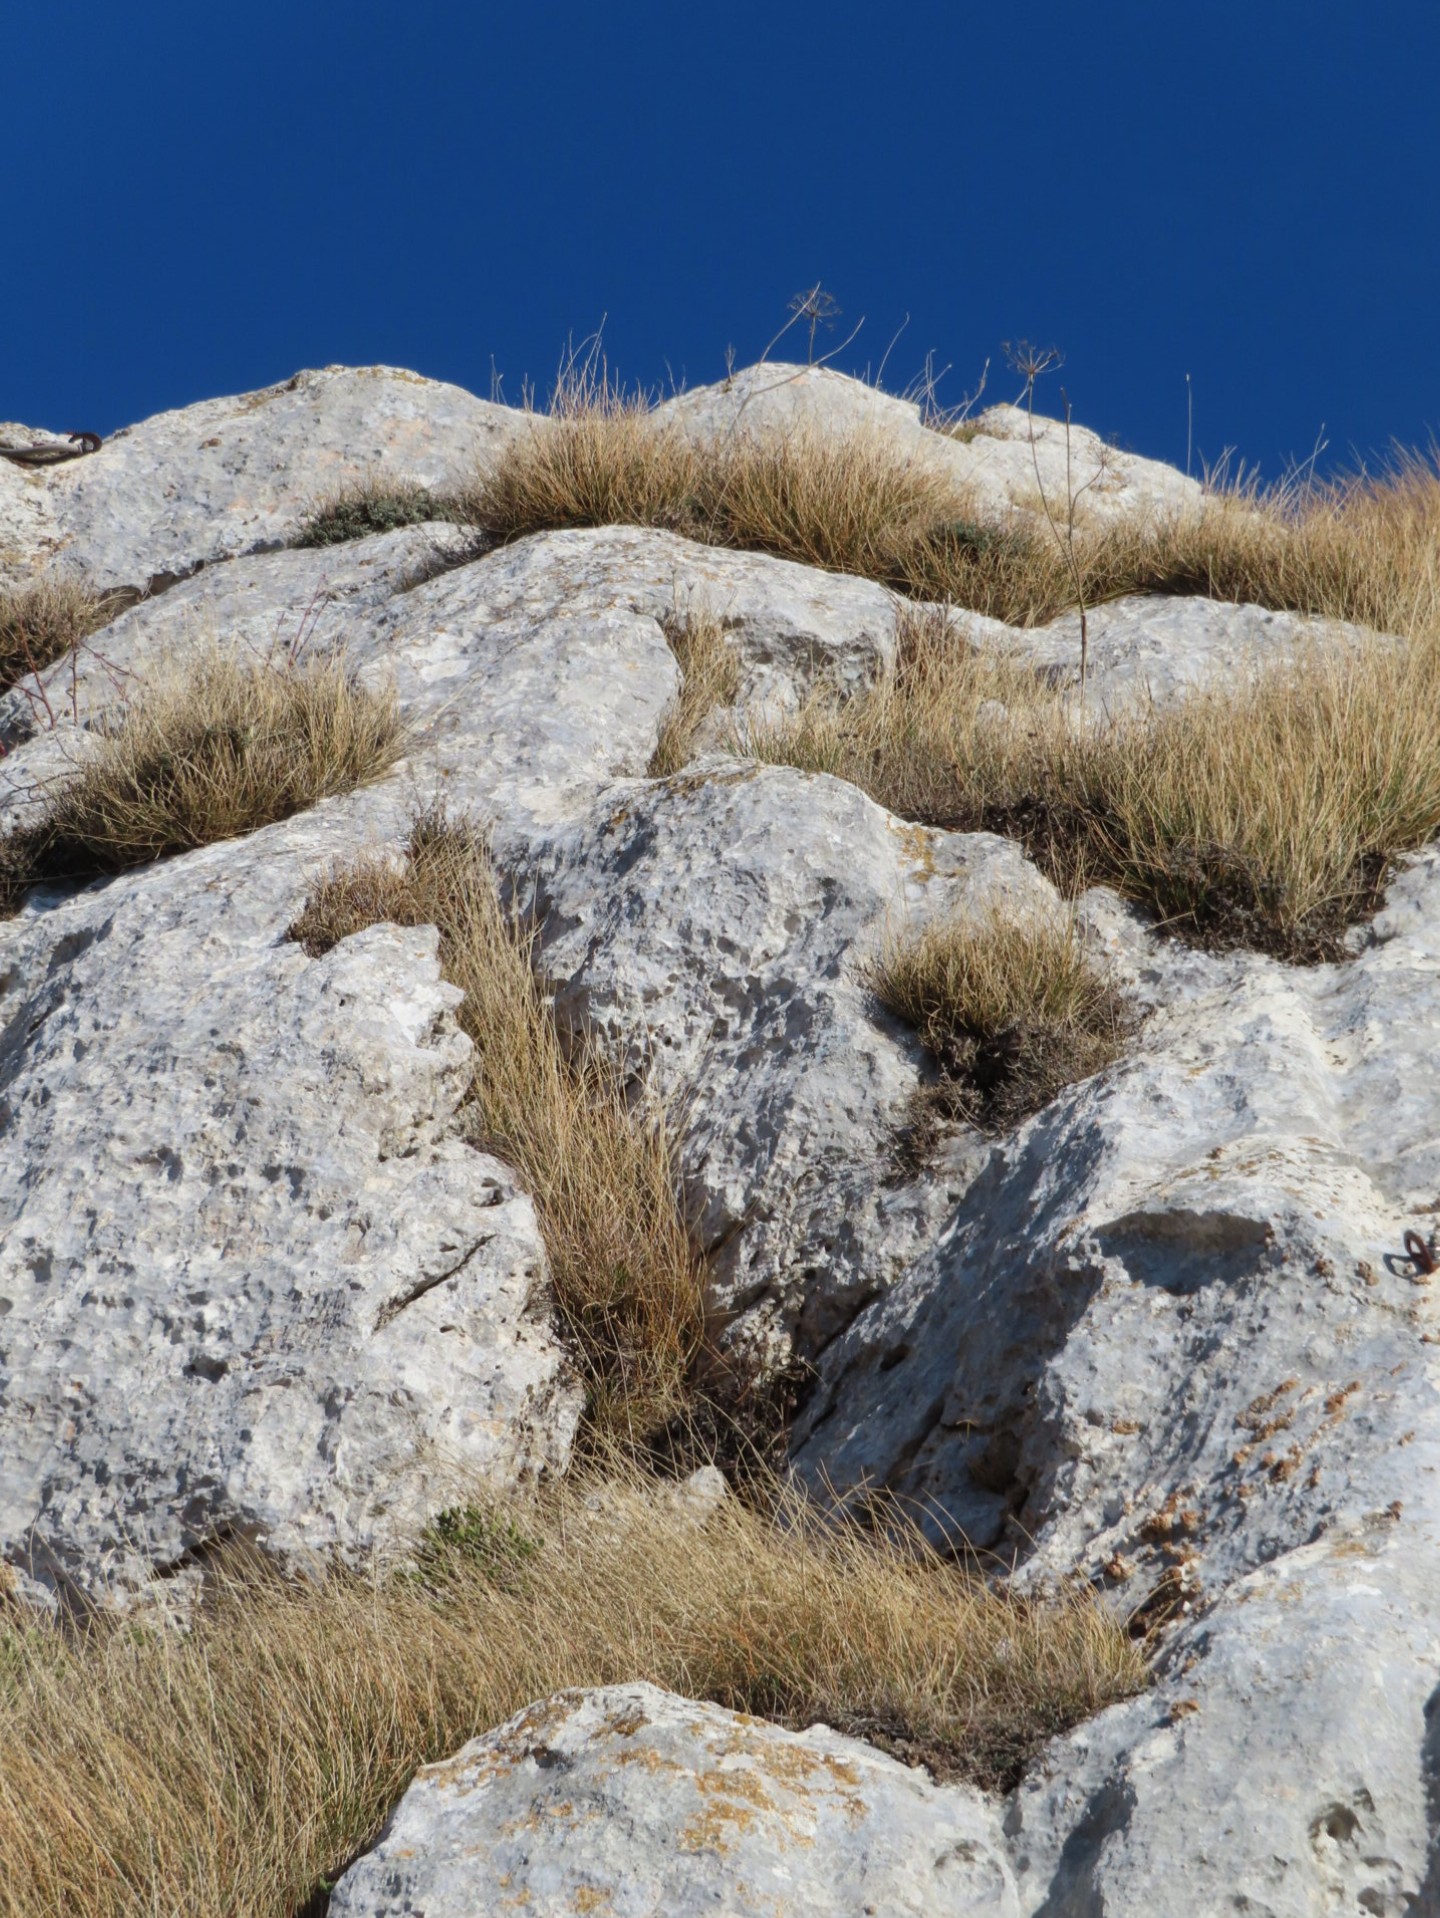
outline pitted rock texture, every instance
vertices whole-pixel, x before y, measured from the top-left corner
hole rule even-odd
[[[1404,1253],[1404,1233],[1433,1240],[1440,1192],[1434,1058],[1440,1034],[1440,853],[1414,859],[1345,964],[1306,970],[1162,942],[1109,894],[1086,895],[1080,921],[1147,1016],[1126,1057],[999,1140],[959,1130],[931,1173],[900,1172],[889,1142],[928,1066],[867,990],[864,969],[888,920],[1055,897],[1013,843],[913,829],[838,782],[709,753],[668,781],[643,776],[681,677],[662,622],[698,604],[725,621],[742,663],[740,714],[801,697],[817,675],[858,686],[894,657],[895,608],[871,585],[627,528],[546,535],[473,559],[453,528],[421,527],[322,552],[272,551],[354,451],[433,485],[523,421],[431,383],[377,371],[333,372],[150,422],[82,460],[39,473],[0,464],[0,567],[26,572],[59,551],[106,586],[205,568],[115,620],[76,661],[5,704],[0,804],[18,819],[147,679],[173,672],[198,645],[342,647],[369,683],[393,683],[412,732],[405,762],[377,785],[254,836],[73,893],[36,895],[0,933],[0,1544],[27,1590],[99,1595],[174,1569],[238,1532],[292,1558],[385,1551],[476,1476],[507,1484],[564,1463],[580,1403],[551,1319],[535,1217],[506,1169],[460,1143],[455,1113],[469,1065],[429,932],[374,928],[311,961],[283,935],[317,877],[360,850],[398,854],[415,808],[441,799],[487,824],[512,899],[532,909],[561,1021],[593,1031],[674,1096],[686,1191],[732,1336],[811,1358],[819,1374],[792,1438],[795,1466],[814,1481],[887,1484],[1032,1589],[1077,1575],[1164,1626],[1155,1690],[1054,1741],[1004,1809],[1002,1844],[988,1807],[872,1757],[907,1808],[848,1829],[901,1833],[912,1880],[877,1878],[876,1909],[945,1911],[941,1856],[965,1863],[960,1906],[1057,1917],[1440,1912],[1440,1540],[1437,1280]],[[864,417],[966,472],[996,511],[1033,511],[1028,423],[992,409],[969,439],[944,439],[905,405],[825,372],[767,367],[672,404],[696,434]],[[1156,698],[1347,633],[1243,607],[1145,600],[1092,615],[1095,701]],[[623,1734],[581,1700],[545,1736],[600,1807],[582,1845],[567,1827],[521,1890],[560,1898],[593,1856],[653,1863],[665,1911],[673,1847],[623,1848],[640,1766],[606,1768]],[[846,1913],[860,1858],[801,1806],[822,1842],[684,1856],[722,1910],[749,1856],[792,1870],[786,1893]],[[723,1714],[671,1703],[651,1715],[682,1800],[709,1776]],[[1114,460],[1089,499],[1161,513],[1195,496],[1180,475]],[[518,1759],[484,1759],[505,1820],[530,1818],[550,1773],[519,1732]],[[1074,677],[1074,621],[1025,635],[970,618],[974,642],[1023,646],[1048,672]],[[435,1899],[476,1880],[449,1812],[414,1827],[436,1850]],[[402,1859],[390,1839],[340,1896],[403,1897],[425,1847]],[[858,1746],[743,1727],[767,1751]],[[1043,474],[1064,449],[1038,420]]]
[[[295,538],[318,498],[342,484],[373,478],[443,488],[461,485],[524,424],[526,415],[476,398],[457,387],[397,369],[333,367],[297,373],[284,383],[237,397],[206,401],[154,417],[116,434],[92,455],[54,467],[27,470],[0,460],[0,583],[51,562],[99,590],[145,590],[188,575],[214,560],[288,544]]]
[[[541,1918],[605,1911],[617,1918],[690,1918],[690,1914],[721,1913],[734,1918],[1016,1918],[1019,1909],[995,1810],[980,1794],[963,1787],[936,1787],[926,1776],[820,1725],[800,1734],[638,1684],[556,1695],[417,1776],[375,1849],[347,1871],[331,1899],[330,1918],[464,1918],[515,1911]]]
[[[554,983],[559,1016],[627,1053],[635,1073],[655,1076],[682,1118],[687,1207],[709,1256],[716,1304],[744,1319],[731,1328],[784,1356],[792,1339],[810,1354],[901,1271],[933,1226],[945,1188],[897,1175],[897,1137],[926,1068],[914,1035],[882,1009],[864,975],[887,930],[935,916],[982,914],[1002,905],[1053,913],[1057,896],[1012,843],[986,834],[947,834],[902,824],[844,781],[714,756],[670,780],[612,787],[565,830],[522,847],[497,842],[518,898],[541,925],[539,964]]]
[[[254,1537],[292,1558],[336,1548],[348,1555],[412,1535],[424,1516],[476,1478],[503,1486],[564,1464],[581,1402],[550,1320],[544,1252],[532,1210],[506,1169],[453,1137],[453,1115],[468,1083],[470,1046],[453,1021],[458,993],[439,979],[434,931],[373,927],[312,962],[284,934],[312,879],[345,841],[323,810],[303,819],[33,908],[3,929],[0,1010],[0,1456],[0,1548],[14,1567],[52,1589],[87,1591],[139,1582],[230,1536]]]

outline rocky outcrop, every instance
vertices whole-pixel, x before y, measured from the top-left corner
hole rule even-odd
[[[947,1201],[945,1184],[905,1175],[898,1137],[926,1068],[914,1036],[882,1010],[864,976],[888,927],[1004,906],[1053,911],[1056,895],[1012,843],[989,835],[945,834],[902,824],[843,781],[711,756],[669,781],[613,786],[562,831],[499,849],[542,928],[540,956],[564,1020],[604,1035],[637,1071],[656,1076],[682,1120],[688,1211],[709,1254],[715,1300],[736,1335],[775,1358],[814,1353],[899,1274],[936,1227]]]
[[[1009,405],[992,407],[959,429],[927,425],[918,403],[885,393],[827,368],[775,362],[748,368],[719,383],[681,393],[658,409],[658,416],[705,443],[740,434],[875,432],[945,471],[972,500],[978,513],[1002,518],[1040,514],[1043,494],[1053,514],[1066,516],[1070,486],[1077,494],[1077,525],[1140,514],[1166,514],[1197,506],[1204,495],[1199,484],[1163,464],[1120,451],[1081,426],[1065,427],[1064,422],[1036,416],[1032,425],[1023,409]]]
[[[819,1726],[800,1734],[638,1684],[558,1694],[418,1775],[374,1850],[345,1873],[330,1902],[331,1918],[469,1918],[479,1910],[565,1918],[576,1912],[663,1913],[672,1918],[719,1911],[731,1918],[852,1918],[866,1912],[906,1918],[1013,1918],[1019,1910],[995,1811],[979,1794],[962,1787],[936,1788],[924,1774]]]
[[[312,961],[284,933],[317,876],[358,850],[396,851],[416,807],[440,798],[486,822],[511,897],[533,910],[558,1013],[662,1085],[674,1101],[686,1189],[730,1337],[816,1368],[792,1441],[796,1470],[846,1488],[877,1481],[916,1501],[937,1535],[1015,1566],[1022,1588],[1078,1577],[1164,1627],[1155,1690],[1054,1741],[1001,1811],[822,1732],[797,1736],[633,1689],[554,1702],[423,1777],[378,1851],[349,1875],[337,1911],[443,1910],[466,1886],[468,1846],[512,1847],[514,1892],[542,1911],[635,1873],[666,1909],[746,1909],[787,1869],[786,1910],[992,1910],[1038,1915],[1438,1910],[1435,1704],[1440,1677],[1435,1278],[1421,1269],[1440,1197],[1433,1057],[1440,1025],[1439,854],[1414,859],[1344,964],[1307,969],[1167,944],[1106,893],[1086,895],[1081,922],[1145,1017],[1126,1058],[999,1139],[959,1131],[924,1173],[893,1150],[925,1060],[866,989],[866,965],[887,922],[1054,896],[1012,842],[914,829],[840,782],[707,752],[667,780],[645,772],[681,678],[665,624],[698,609],[718,616],[742,663],[738,716],[797,700],[818,676],[858,686],[894,658],[895,604],[872,584],[632,528],[546,534],[479,557],[453,527],[416,527],[324,551],[272,550],[360,445],[388,471],[439,485],[519,420],[447,389],[376,371],[328,374],[164,417],[56,469],[0,468],[0,534],[12,572],[61,556],[109,585],[187,577],[121,615],[77,657],[0,707],[0,800],[19,819],[132,692],[204,646],[343,648],[367,681],[393,685],[411,730],[406,761],[384,782],[257,835],[69,894],[35,894],[0,939],[0,1551],[34,1594],[111,1592],[186,1568],[237,1534],[287,1556],[386,1551],[473,1478],[513,1484],[564,1463],[579,1401],[552,1323],[534,1214],[506,1168],[464,1144],[456,1114],[470,1065],[430,932],[375,927]],[[994,408],[961,440],[830,371],[766,367],[670,403],[686,431],[865,420],[974,475],[978,498],[1023,511],[1029,427]],[[1090,615],[1094,699],[1155,698],[1353,633],[1247,607],[1145,599]],[[1093,501],[1162,510],[1195,496],[1181,476],[1116,459]],[[680,1845],[698,1806],[750,1778],[785,1779],[714,1845]],[[1024,635],[971,620],[974,641],[1019,647],[1061,680],[1078,665],[1074,621]],[[560,1805],[588,1807],[580,1845]]]
[[[523,413],[480,400],[456,387],[393,368],[330,368],[308,371],[253,394],[204,402],[162,414],[115,434],[98,451],[60,466],[28,469],[0,461],[0,583],[48,562],[78,576],[98,591],[156,589],[218,559],[285,545],[293,541],[318,499],[342,484],[372,478],[441,489],[463,485],[525,421]]]
[[[252,1538],[292,1558],[407,1542],[427,1515],[477,1479],[507,1484],[564,1464],[581,1403],[549,1316],[544,1251],[531,1206],[506,1168],[453,1137],[452,1121],[468,1081],[470,1047],[453,1020],[458,993],[439,979],[434,931],[376,927],[313,962],[283,936],[313,877],[354,835],[325,807],[311,817],[35,907],[0,932],[0,1119],[6,1147],[0,1159],[0,1540],[13,1568],[54,1592],[118,1591],[183,1567],[226,1539]]]

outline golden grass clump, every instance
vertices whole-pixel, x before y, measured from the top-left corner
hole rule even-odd
[[[1076,603],[1077,582],[1087,607],[1127,593],[1192,593],[1351,620],[1384,632],[1440,638],[1440,477],[1431,461],[1401,455],[1387,472],[1322,483],[1293,479],[1269,490],[1218,474],[1200,504],[1077,521],[1071,550],[1069,501],[1049,498],[1049,511],[998,523],[979,512],[935,450],[863,426],[830,434],[804,425],[770,436],[741,429],[701,446],[654,412],[643,395],[627,395],[590,365],[563,374],[548,418],[538,418],[466,492],[462,515],[502,540],[563,526],[621,523],[668,527],[699,540],[757,550],[878,580],[913,599],[951,603],[1024,627],[1046,622]]]
[[[243,661],[209,650],[172,680],[153,683],[126,708],[117,727],[106,731],[73,773],[50,791],[41,818],[12,832],[0,851],[12,891],[40,880],[81,880],[134,867],[171,853],[192,850],[272,823],[384,773],[403,752],[405,734],[392,694],[371,692],[357,681],[341,659]]]
[[[464,516],[484,533],[504,541],[560,527],[594,527],[621,524],[691,529],[704,468],[703,456],[683,434],[656,421],[645,396],[625,394],[603,373],[587,368],[569,373],[556,387],[548,417],[535,414],[464,494]]]
[[[1049,1102],[1062,1088],[1101,1069],[1120,1055],[1132,1023],[1120,992],[1083,947],[1072,919],[1060,924],[1029,911],[1010,917],[997,909],[975,920],[947,919],[889,935],[869,970],[870,983],[884,1004],[912,1025],[941,1068],[940,1114],[990,1128],[1004,1128]]]
[[[130,1918],[140,1912],[201,1918],[289,1918],[373,1838],[415,1770],[558,1689],[639,1680],[801,1727],[819,1719],[984,1786],[1007,1786],[1043,1740],[1142,1686],[1144,1652],[1087,1596],[1040,1602],[1005,1597],[931,1553],[897,1521],[886,1537],[831,1525],[789,1493],[771,1517],[730,1499],[706,1518],[632,1477],[574,1483],[530,1504],[456,1511],[429,1534],[414,1575],[291,1581],[240,1563],[217,1571],[188,1633],[111,1619],[69,1635],[47,1621],[0,1625],[0,1918]]]
[[[1440,700],[1440,645],[1324,647],[1188,695],[1172,708],[1083,709],[1012,655],[974,650],[940,615],[916,614],[904,623],[895,673],[846,702],[822,689],[793,720],[751,730],[737,743],[761,758],[851,779],[896,813],[957,830],[994,830],[1020,837],[1056,882],[1071,891],[1088,882],[1112,885],[1179,932],[1217,946],[1250,946],[1302,961],[1337,957],[1346,928],[1373,909],[1393,861],[1440,831],[1440,757],[1433,748],[1433,715]]]
[[[43,672],[102,626],[120,607],[120,595],[98,596],[75,580],[62,576],[45,576],[31,583],[0,592],[0,692],[7,690],[28,675]]]
[[[663,629],[683,675],[680,693],[663,721],[647,770],[650,777],[669,777],[687,765],[694,756],[698,737],[705,720],[718,708],[732,704],[740,687],[740,661],[733,646],[728,641],[720,618],[706,609],[666,619]]]
[[[458,1017],[477,1050],[473,1093],[476,1141],[514,1167],[536,1204],[560,1313],[586,1373],[592,1425],[601,1434],[639,1444],[686,1408],[686,1379],[700,1346],[704,1326],[703,1275],[698,1255],[678,1209],[672,1147],[660,1115],[629,1099],[620,1077],[591,1045],[562,1045],[545,994],[532,969],[532,936],[501,904],[483,836],[432,813],[417,822],[403,872],[375,860],[337,871],[318,888],[290,932],[313,953],[377,920],[438,926],[444,975],[466,994]]]

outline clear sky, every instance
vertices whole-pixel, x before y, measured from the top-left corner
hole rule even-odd
[[[164,408],[273,382],[306,365],[389,362],[489,392],[492,360],[513,400],[527,376],[544,391],[567,339],[604,324],[610,362],[630,382],[702,384],[759,355],[797,290],[821,281],[843,310],[828,350],[863,316],[863,331],[834,363],[858,372],[889,354],[884,383],[903,388],[933,349],[955,402],[992,360],[987,399],[1015,396],[1000,345],[1019,336],[1063,349],[1067,366],[1039,397],[1054,411],[1063,379],[1079,420],[1139,451],[1185,463],[1189,373],[1197,460],[1231,446],[1270,475],[1310,454],[1323,424],[1330,464],[1440,432],[1440,10],[1437,0],[1041,0],[977,7],[964,0],[815,5],[632,0],[285,0],[0,0],[6,170],[0,419],[105,432]]]

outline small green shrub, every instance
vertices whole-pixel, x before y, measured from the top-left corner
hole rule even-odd
[[[452,495],[436,492],[417,484],[385,478],[373,477],[342,485],[316,502],[294,543],[301,547],[320,547],[338,544],[420,523],[456,520],[463,517]]]

